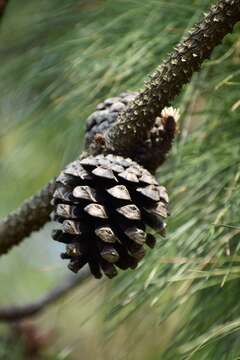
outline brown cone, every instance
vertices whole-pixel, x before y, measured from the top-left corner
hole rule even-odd
[[[140,260],[145,256],[144,244],[153,247],[156,241],[153,235],[147,233],[147,225],[164,235],[165,220],[168,215],[168,196],[165,188],[159,185],[154,176],[141,166],[129,158],[125,158],[109,154],[107,155],[90,156],[82,160],[77,160],[70,164],[60,175],[57,179],[57,188],[53,196],[52,202],[54,206],[53,218],[62,224],[61,229],[53,231],[53,239],[66,244],[66,252],[62,254],[62,258],[70,260],[68,267],[74,272],[78,272],[87,262],[92,273],[96,278],[100,278],[103,273],[110,278],[117,276],[117,268],[124,269],[135,268]]]

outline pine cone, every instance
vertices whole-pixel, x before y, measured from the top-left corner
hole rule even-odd
[[[162,111],[161,116],[156,118],[155,123],[153,127],[147,136],[145,141],[139,147],[135,149],[134,154],[129,154],[131,158],[132,158],[145,167],[153,172],[165,161],[167,154],[171,148],[177,129],[176,125],[179,117],[178,111],[171,107],[170,108],[166,108]],[[85,137],[86,141],[86,147],[88,147],[96,137],[96,135],[103,135],[116,121],[119,113],[125,110],[130,101],[134,100],[137,95],[137,92],[126,92],[117,97],[114,97],[106,100],[97,106],[97,111],[90,115],[86,123],[86,133]]]
[[[112,126],[115,122],[117,118],[119,113],[125,109],[129,102],[135,98],[137,94],[136,92],[125,92],[120,94],[120,96],[107,99],[103,103],[97,104],[96,111],[89,116],[86,122],[86,133],[85,138],[86,146],[89,146],[93,140],[96,134],[102,134]]]
[[[134,269],[145,254],[144,243],[153,248],[156,240],[153,235],[146,232],[147,224],[164,236],[165,220],[168,214],[168,196],[165,188],[159,185],[155,178],[145,169],[129,158],[125,158],[109,154],[107,155],[90,156],[82,160],[77,160],[67,166],[57,179],[57,188],[53,196],[52,202],[55,207],[53,219],[61,223],[61,229],[55,230],[53,234],[53,239],[66,244],[66,252],[62,254],[62,258],[71,260],[68,266],[73,272],[78,272],[87,262],[93,275],[99,279],[102,275],[101,270],[110,278],[114,277],[117,273],[116,267],[123,269],[130,268]]]

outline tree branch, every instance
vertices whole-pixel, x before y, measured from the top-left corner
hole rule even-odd
[[[211,7],[209,11],[199,23],[190,31],[188,36],[182,41],[177,46],[174,50],[145,84],[145,88],[127,108],[127,110],[120,114],[119,120],[108,133],[106,137],[106,146],[108,152],[116,152],[124,155],[131,156],[134,152],[135,147],[141,143],[145,138],[147,133],[152,127],[156,117],[161,111],[179,93],[183,85],[189,81],[194,72],[198,70],[205,59],[209,57],[215,46],[221,42],[225,35],[231,32],[236,22],[240,20],[240,0],[219,0],[216,5]],[[33,231],[37,230],[49,220],[49,215],[51,210],[50,201],[54,188],[54,182],[51,182],[38,194],[29,199],[16,211],[0,222],[0,255],[7,252],[14,245],[18,244]]]
[[[22,240],[28,236],[34,231],[39,230],[44,224],[50,220],[50,213],[52,209],[50,203],[55,187],[55,181],[54,179],[46,185],[40,192],[28,199],[15,211],[9,214],[7,217],[0,221],[0,254],[4,254],[8,252],[12,247],[19,244]]]
[[[137,145],[141,144],[145,139],[146,135],[153,125],[156,117],[160,115],[162,109],[170,103],[180,92],[184,84],[188,83],[194,72],[198,70],[205,59],[209,58],[214,48],[222,41],[226,34],[232,31],[233,27],[240,19],[240,0],[219,0],[216,4],[211,7],[209,11],[199,23],[195,25],[186,37],[182,40],[168,57],[156,70],[145,84],[145,88],[139,94],[119,116],[118,120],[108,132],[106,135],[106,143],[107,149],[120,154],[129,156],[133,153]]]
[[[24,305],[12,305],[0,308],[0,321],[9,322],[15,322],[38,314],[44,310],[47,306],[55,302],[66,295],[72,290],[85,281],[90,275],[89,270],[82,270],[79,275],[69,277],[58,286],[42,297],[35,302]]]

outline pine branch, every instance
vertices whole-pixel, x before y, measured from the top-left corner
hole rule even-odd
[[[34,231],[39,230],[44,224],[50,220],[50,214],[52,207],[50,204],[51,198],[55,188],[55,181],[53,180],[47,184],[40,192],[26,200],[17,210],[9,214],[7,217],[0,221],[0,254],[4,254],[10,250],[14,245],[18,245],[22,240],[28,236]]]
[[[12,305],[0,308],[0,321],[9,322],[15,322],[38,314],[44,310],[47,306],[57,301],[61,298],[65,296],[72,290],[81,284],[89,277],[90,273],[88,270],[84,270],[77,276],[73,276],[69,277],[58,286],[42,297],[34,302],[24,305]]]
[[[156,117],[160,115],[162,109],[170,103],[180,92],[184,84],[188,83],[194,73],[198,71],[204,60],[209,58],[213,50],[233,28],[236,23],[240,20],[240,0],[219,0],[216,4],[211,7],[209,11],[199,23],[195,25],[186,37],[182,40],[168,57],[156,70],[151,76],[149,80],[145,82],[145,87],[126,109],[119,116],[118,122],[110,129],[106,135],[106,145],[108,149],[119,154],[131,156],[138,144],[145,140],[146,135],[153,125]]]
[[[115,152],[129,156],[134,152],[135,147],[145,139],[147,133],[154,123],[156,116],[160,114],[162,109],[169,104],[180,91],[183,85],[189,81],[194,72],[198,70],[205,59],[209,57],[215,46],[221,42],[225,35],[231,32],[235,23],[240,20],[240,0],[219,0],[216,5],[211,7],[209,11],[199,23],[192,29],[187,37],[181,42],[177,46],[174,50],[145,84],[145,88],[127,108],[120,116],[118,121],[109,132],[106,137],[106,146],[108,152]],[[14,245],[18,244],[33,231],[37,230],[49,220],[49,216],[51,209],[50,200],[54,187],[54,182],[51,182],[37,195],[28,200],[16,211],[0,222],[0,254],[6,253]],[[96,148],[100,148],[97,143]]]

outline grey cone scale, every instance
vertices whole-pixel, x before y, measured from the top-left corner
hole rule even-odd
[[[132,220],[141,220],[141,213],[139,209],[136,205],[132,204],[131,204],[124,206],[117,209],[117,212],[122,215],[126,218]]]
[[[132,228],[127,228],[125,231],[125,233],[130,239],[138,244],[143,245],[145,243],[146,239],[146,234],[143,230],[136,227],[130,227]]]
[[[76,187],[75,187],[72,193],[72,194],[75,198],[82,199],[94,202],[97,202],[96,196],[96,192],[95,189],[94,189],[89,186],[78,186]]]
[[[111,228],[106,226],[102,226],[104,227],[97,228],[95,231],[95,235],[104,242],[109,243],[114,243],[119,240],[118,239]]]
[[[118,199],[127,200],[131,201],[131,197],[127,188],[123,185],[117,185],[109,189],[107,189],[107,192],[113,197]]]

